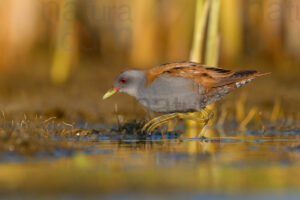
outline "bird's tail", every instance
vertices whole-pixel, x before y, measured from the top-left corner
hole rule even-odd
[[[254,70],[243,70],[241,71],[236,71],[232,76],[233,79],[236,79],[235,83],[235,87],[238,88],[242,86],[256,78],[262,76],[272,74],[269,72],[265,73],[261,72],[258,72]]]

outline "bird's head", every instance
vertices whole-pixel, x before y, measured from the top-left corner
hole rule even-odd
[[[129,70],[127,70],[119,74],[115,80],[113,84],[113,88],[111,89],[107,92],[105,94],[103,97],[103,99],[105,99],[111,96],[117,92],[123,92],[136,97],[138,92],[139,87],[144,85],[145,81],[145,72],[141,70],[133,69]]]

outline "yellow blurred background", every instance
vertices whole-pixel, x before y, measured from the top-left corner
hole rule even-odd
[[[165,1],[151,0],[140,1],[136,0],[91,0],[87,1],[73,0],[1,0],[1,24],[0,39],[2,50],[0,61],[1,73],[27,70],[40,60],[44,60],[53,74],[53,81],[63,81],[73,66],[78,65],[85,59],[93,58],[97,62],[108,62],[118,60],[139,67],[147,67],[167,61],[186,60],[190,51],[195,11],[195,1],[163,0]],[[221,2],[221,63],[231,64],[242,58],[253,59],[263,59],[276,64],[273,67],[294,69],[291,62],[299,62],[300,46],[299,30],[300,32],[300,17],[299,1],[295,0],[290,1],[276,0],[229,0]],[[282,66],[287,62],[287,67]]]
[[[96,94],[87,98],[98,98],[111,84],[118,71],[126,67],[148,68],[166,62],[188,60],[192,44],[194,25],[196,1],[192,0],[99,0],[0,0],[0,42],[2,49],[0,56],[0,74],[3,94],[3,98],[16,92],[15,81],[23,93],[29,92],[26,88],[41,87],[41,82],[60,87],[52,90],[51,97],[60,91],[64,93],[68,88],[60,89],[69,83],[77,86],[76,90],[85,90],[95,84],[99,85],[96,91],[89,91]],[[299,93],[298,87],[300,56],[300,2],[296,0],[228,0],[221,1],[220,28],[220,61],[218,66],[230,69],[255,69],[261,71],[270,71],[274,74],[267,85],[272,86],[271,90],[286,91],[291,87],[293,92],[288,97],[293,97]],[[75,91],[68,101],[81,101],[72,98],[85,95]],[[268,95],[271,101],[285,93],[272,93],[277,96]],[[38,88],[34,94],[48,98]],[[24,83],[31,79],[35,81],[27,87]],[[259,81],[253,89],[257,88],[264,83]],[[10,103],[3,103],[3,107],[9,108]],[[84,81],[84,86],[79,82],[81,76]],[[14,96],[5,101],[18,98]],[[35,105],[40,104],[37,99]],[[280,88],[281,84],[287,87]]]

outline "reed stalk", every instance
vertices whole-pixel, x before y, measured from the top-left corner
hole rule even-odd
[[[220,0],[197,0],[196,13],[195,18],[195,26],[193,40],[192,49],[190,55],[190,60],[193,61],[210,65],[215,66],[218,64],[220,36],[219,38],[219,26]],[[201,129],[204,129],[203,125],[191,120],[187,120],[187,131],[188,137],[197,137]],[[192,113],[189,115],[197,115],[198,117],[202,117],[200,113]],[[206,44],[204,40],[207,33],[207,39]]]
[[[77,53],[76,40],[76,34],[74,29],[75,17],[75,10],[74,6],[76,6],[76,1],[72,1],[72,4],[66,0],[63,0],[59,2],[60,4],[60,19],[58,23],[58,28],[56,36],[56,41],[54,53],[53,62],[50,73],[51,79],[53,83],[57,84],[61,84],[65,82],[68,78],[70,74],[71,67],[74,62]]]
[[[220,8],[221,0],[212,0],[211,10],[210,13],[209,20],[208,33],[206,45],[206,51],[205,64],[211,66],[217,67],[218,65],[219,56],[220,48]],[[208,110],[214,110],[215,106],[212,104],[208,106],[207,107]],[[209,125],[213,123],[215,121],[211,120],[209,124]]]
[[[242,21],[241,10],[243,5],[242,5],[244,1],[236,0],[228,0],[224,1],[221,7],[221,21],[220,26],[221,24],[222,44],[222,52],[224,53],[224,57],[226,57],[226,60],[233,60],[237,58],[240,53],[243,46],[242,42],[243,40],[242,26],[243,22]],[[248,7],[251,8],[252,6]],[[256,29],[255,27],[252,28]]]
[[[220,0],[212,0],[209,19],[208,33],[206,45],[205,64],[206,64],[210,66],[216,66],[218,65],[219,55],[220,38],[219,33],[219,22],[220,4]]]
[[[205,36],[206,23],[207,21],[210,1],[204,0],[197,0],[196,11],[195,18],[194,31],[192,47],[190,54],[190,61],[201,62],[199,63],[204,62],[203,57],[204,38]]]

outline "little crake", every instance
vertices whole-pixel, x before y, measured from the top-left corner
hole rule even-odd
[[[269,73],[262,73],[252,70],[248,70],[234,71],[218,68],[206,66],[195,62],[177,62],[164,64],[145,71],[143,70],[135,69],[127,70],[119,74],[115,81],[114,80],[113,88],[106,93],[103,97],[104,100],[117,92],[123,92],[135,97],[143,106],[152,111],[163,113],[183,113],[200,111],[210,104],[220,99],[231,91],[244,85],[255,78]]]

